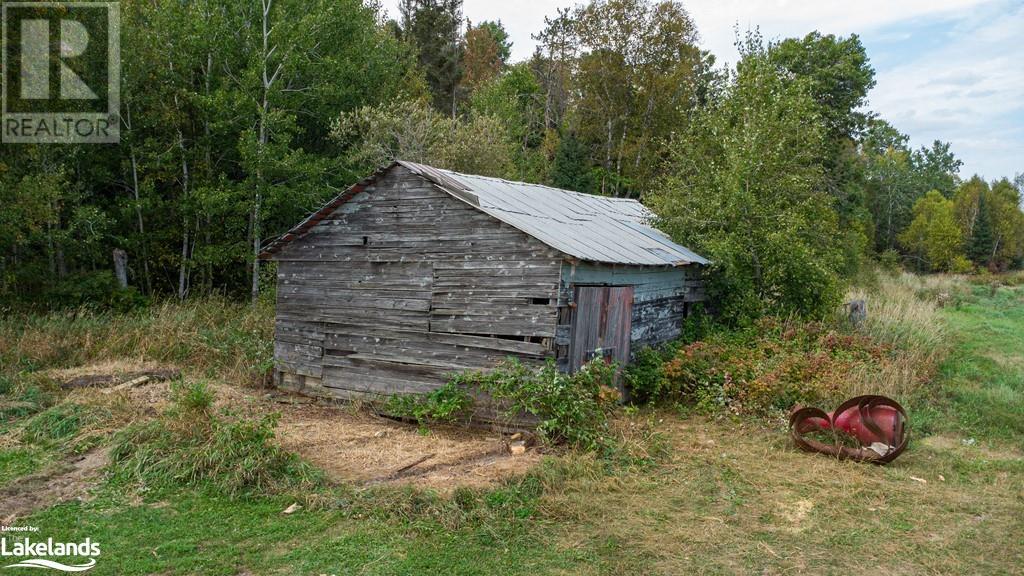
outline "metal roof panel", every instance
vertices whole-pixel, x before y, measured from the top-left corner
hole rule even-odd
[[[471,204],[488,214],[538,239],[565,254],[587,261],[639,265],[661,265],[708,264],[708,260],[688,249],[673,242],[664,234],[649,225],[655,216],[637,200],[605,197],[558,189],[540,185],[508,181],[503,179],[462,174],[405,161],[398,163],[428,180],[457,198],[470,191],[478,201]]]

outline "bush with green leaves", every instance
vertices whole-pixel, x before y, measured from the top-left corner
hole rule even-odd
[[[616,367],[599,359],[590,362],[572,374],[562,373],[551,360],[539,368],[527,366],[510,357],[492,371],[457,374],[451,381],[458,386],[482,391],[505,408],[510,418],[524,413],[538,418],[537,431],[544,440],[551,442],[562,442],[587,449],[599,448],[607,443],[609,430],[608,415],[617,403],[620,394],[614,387]]]
[[[822,318],[839,304],[842,294],[841,272],[844,266],[844,241],[833,199],[823,189],[822,156],[826,148],[823,122],[806,79],[786,77],[771,61],[759,38],[755,34],[739,45],[742,59],[736,73],[732,74],[721,96],[694,114],[687,130],[672,142],[667,165],[668,173],[645,199],[657,215],[657,226],[677,240],[712,260],[708,282],[709,300],[715,303],[720,320],[743,324],[766,314],[799,314]]]
[[[431,422],[451,422],[468,417],[472,399],[466,391],[453,381],[447,383],[442,387],[423,395],[393,395],[386,400],[382,408],[383,412],[391,416],[413,419],[422,425]]]
[[[96,310],[109,310],[114,312],[123,313],[147,306],[150,300],[133,287],[120,288],[112,271],[95,271],[74,275],[64,279],[42,294],[42,303],[53,308],[90,308]]]
[[[743,329],[719,329],[708,334],[703,340],[680,346],[661,367],[652,400],[692,403],[706,412],[726,408],[735,413],[773,415],[788,409],[796,403],[811,403],[828,399],[835,400],[844,395],[846,379],[856,370],[885,363],[889,355],[889,348],[862,334],[842,332],[825,323],[766,317]]]

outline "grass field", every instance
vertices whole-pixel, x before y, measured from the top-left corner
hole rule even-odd
[[[638,457],[605,460],[573,452],[551,457],[531,473],[492,490],[460,490],[442,496],[410,488],[345,486],[317,489],[308,494],[230,498],[211,489],[133,489],[113,479],[97,486],[89,502],[70,502],[47,508],[17,523],[38,526],[41,534],[72,540],[90,537],[104,547],[93,574],[372,574],[1018,574],[1024,564],[1024,288],[959,284],[915,286],[919,293],[955,291],[945,308],[921,310],[922,323],[941,323],[940,336],[896,335],[930,342],[907,362],[924,362],[935,351],[938,370],[927,384],[899,391],[914,424],[911,449],[887,468],[840,462],[794,451],[778,423],[726,416],[698,416],[687,410],[647,409],[621,414],[617,424],[627,437],[642,439]],[[56,441],[0,447],[0,487],[45,466],[55,457]],[[199,363],[209,375],[220,351],[211,345]],[[144,343],[120,341],[112,354],[132,353]],[[243,321],[243,334],[261,334],[258,321]],[[281,511],[297,500],[306,507],[287,516]],[[9,415],[5,431],[20,425],[18,417]],[[245,372],[233,361],[228,370],[234,376]],[[97,359],[66,351],[76,361]]]

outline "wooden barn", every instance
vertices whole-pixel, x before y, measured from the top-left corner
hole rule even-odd
[[[573,371],[598,354],[625,364],[639,347],[659,344],[677,336],[692,303],[702,300],[701,268],[708,260],[673,242],[649,225],[650,213],[636,200],[595,196],[537,185],[456,173],[398,160],[347,190],[267,247],[260,257],[278,262],[275,356],[277,385],[309,394],[346,398],[426,392],[443,385],[451,372],[491,367],[511,355],[529,364],[554,358],[561,369]]]

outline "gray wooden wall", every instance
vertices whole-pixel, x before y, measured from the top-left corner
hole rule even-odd
[[[539,241],[438,190],[431,183],[397,166],[302,237],[285,246],[274,258],[278,263],[278,283],[275,357],[281,384],[310,393],[348,398],[429,391],[443,384],[452,371],[487,368],[511,354],[530,363],[553,355],[562,255]]]
[[[664,267],[618,265],[567,262],[563,267],[561,282],[563,298],[568,298],[574,284],[629,285],[634,286],[634,299],[632,321],[631,350],[634,353],[644,346],[655,346],[669,341],[679,336],[683,319],[689,304],[703,301],[705,296],[698,266]]]

